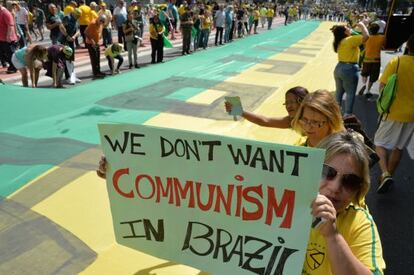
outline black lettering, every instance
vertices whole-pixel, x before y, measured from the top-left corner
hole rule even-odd
[[[195,140],[193,140],[193,144],[194,146],[192,148],[188,141],[185,141],[186,151],[186,159],[190,159],[190,151],[191,151],[195,158],[199,161],[200,161],[199,151],[198,150],[197,141]]]
[[[227,262],[231,259],[228,256],[226,248],[232,241],[232,235],[227,231],[223,229],[217,229],[216,242],[216,244],[213,255],[213,257],[215,260],[218,256],[220,248],[222,249],[223,257],[223,262]],[[228,238],[227,242],[223,243],[222,242],[222,232],[226,233],[228,237],[227,240]]]
[[[150,221],[151,220],[145,219],[143,221],[144,228],[147,238],[147,240],[151,240],[151,233],[154,237],[155,241],[159,242],[163,242],[164,240],[164,224],[162,219],[158,219],[158,223],[157,228],[158,230],[155,229]]]
[[[144,134],[132,133],[131,134],[131,154],[144,155],[145,155],[145,152],[141,152],[137,151],[134,150],[135,147],[141,147],[141,143],[136,142],[135,139],[136,138],[145,137],[145,135]]]
[[[124,132],[124,136],[123,145],[120,144],[118,140],[115,140],[115,143],[112,142],[108,135],[104,135],[105,138],[108,142],[110,146],[113,151],[113,152],[117,152],[116,151],[118,147],[122,154],[125,150],[127,146],[128,142],[129,132]]]
[[[161,151],[161,157],[165,157],[170,155],[174,150],[173,144],[165,138],[161,136],[160,135]],[[169,146],[169,150],[167,151],[165,144],[167,143]]]
[[[146,238],[146,235],[136,235],[135,228],[134,229],[134,224],[139,223],[143,222],[141,221],[143,220],[134,220],[132,221],[120,222],[120,224],[129,224],[132,234],[133,235],[123,236],[123,238]]]
[[[262,252],[266,250],[272,246],[272,243],[255,237],[250,236],[246,236],[244,241],[244,245],[251,241],[255,241],[263,243],[263,246],[258,249],[255,252],[251,253],[247,253],[246,251],[245,255],[248,259],[245,261],[241,267],[246,270],[248,270],[256,274],[263,274],[265,270],[265,268],[264,267],[256,268],[251,266],[250,263],[253,259],[263,260],[263,255],[261,255]]]
[[[213,233],[213,229],[209,226],[205,224],[197,222],[189,222],[187,228],[186,236],[182,250],[190,249],[190,251],[197,255],[201,256],[205,256],[209,254],[213,251],[214,247],[214,242],[208,237],[211,237]],[[206,233],[195,237],[192,239],[203,239],[207,241],[209,245],[208,248],[205,252],[198,252],[190,243],[192,235],[193,224],[196,224],[202,226],[207,229]]]
[[[295,157],[294,158],[294,167],[293,167],[291,175],[294,176],[298,176],[299,166],[299,159],[300,157],[304,157],[307,158],[308,156],[308,154],[306,153],[302,153],[290,151],[286,151],[286,155]]]
[[[269,164],[269,171],[273,172],[274,170],[274,164],[276,164],[277,169],[279,173],[284,173],[284,150],[279,150],[279,158],[277,158],[276,153],[275,151],[271,150],[269,154],[270,155]]]
[[[230,252],[228,258],[225,259],[226,262],[230,260],[233,256],[235,254],[239,256],[239,262],[238,266],[242,266],[243,262],[243,236],[239,235],[238,235],[235,243],[232,250]]]
[[[283,273],[284,268],[287,258],[294,253],[298,251],[297,249],[284,248],[280,259],[276,269],[274,273],[274,275],[282,275]]]
[[[227,145],[230,151],[233,158],[233,160],[236,165],[239,164],[240,160],[246,165],[248,165],[250,161],[252,145],[246,145],[246,157],[244,154],[242,150],[238,148],[236,154],[233,150],[233,146],[230,144]]]
[[[252,160],[252,162],[250,164],[251,167],[255,168],[256,166],[256,162],[259,161],[262,163],[262,170],[268,170],[268,168],[264,157],[263,152],[261,148],[257,148]]]
[[[202,144],[203,146],[206,145],[208,146],[208,161],[212,161],[214,158],[214,146],[221,146],[221,141],[202,141]]]
[[[178,157],[182,157],[184,156],[186,151],[185,148],[183,140],[179,139],[178,138],[175,142],[175,147],[174,145],[175,153]],[[182,149],[182,153],[180,155],[179,152],[179,145],[181,145]]]

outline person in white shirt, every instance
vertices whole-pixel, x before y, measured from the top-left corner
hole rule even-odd
[[[214,21],[216,29],[215,42],[216,47],[218,42],[218,37],[220,37],[219,42],[220,45],[222,45],[223,31],[225,23],[225,17],[226,17],[225,13],[223,9],[223,5],[221,5],[220,4],[219,9],[215,14]]]

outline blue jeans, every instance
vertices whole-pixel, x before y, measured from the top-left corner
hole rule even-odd
[[[352,114],[355,97],[358,81],[358,73],[359,69],[357,64],[339,62],[335,68],[334,72],[334,76],[336,85],[336,97],[337,101],[341,108],[344,114]],[[344,93],[346,93],[346,100],[343,108],[342,103],[342,98]]]

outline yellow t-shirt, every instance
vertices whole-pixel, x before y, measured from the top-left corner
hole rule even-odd
[[[267,10],[266,16],[269,17],[273,17],[274,15],[274,10],[270,8]]]
[[[185,9],[184,5],[180,5],[179,9],[178,7],[178,12],[181,17],[184,13],[185,11]]]
[[[362,43],[362,39],[363,39],[362,35],[356,35],[352,36],[349,36],[345,38],[340,42],[337,50],[338,56],[338,61],[343,62],[353,63],[357,63],[359,58],[359,54],[360,52],[359,47]]]
[[[90,20],[93,21],[97,19],[98,17],[98,15],[96,11],[92,10],[91,9],[90,16]]]
[[[64,12],[63,10],[65,16],[68,15],[74,11],[74,7],[70,5],[68,5],[64,8]]]
[[[414,122],[414,56],[408,55],[404,55],[402,56],[393,58],[387,65],[380,79],[380,82],[386,84],[389,76],[395,73],[397,69],[398,58],[399,62],[397,76],[397,89],[395,98],[391,107],[387,119],[396,121],[401,122]]]
[[[85,5],[82,5],[78,8],[81,10],[81,14],[79,18],[79,24],[82,25],[90,25],[88,24],[92,21],[91,18],[91,8],[89,6]]]
[[[33,25],[33,15],[29,10],[28,15],[28,24],[29,26]]]
[[[364,62],[371,63],[373,63],[380,62],[380,58],[381,50],[385,40],[385,36],[383,35],[371,35],[365,44],[365,51]]]
[[[211,25],[212,25],[212,21],[210,17],[208,16],[202,16],[201,21],[202,25],[201,23],[202,29],[210,29]]]
[[[351,205],[338,215],[336,223],[338,232],[341,234],[349,246],[353,254],[358,258],[361,263],[372,271],[374,275],[384,274],[385,264],[382,254],[382,247],[377,228],[370,214],[367,209]],[[320,234],[318,229],[311,229],[303,268],[302,275],[332,275],[332,271],[330,266],[326,242],[325,238]]]
[[[115,53],[112,50],[112,45],[109,46],[105,49],[104,54],[105,56],[109,57],[113,57],[117,56],[123,52],[123,46],[122,44],[118,44],[119,48],[120,46],[120,51]]]

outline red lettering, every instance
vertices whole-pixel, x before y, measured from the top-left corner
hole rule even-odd
[[[159,176],[155,176],[155,178],[157,189],[157,195],[156,202],[159,203],[160,201],[160,197],[168,197],[168,193],[169,195],[169,199],[168,203],[171,204],[175,203],[174,202],[174,198],[172,190],[173,186],[172,183],[173,179],[170,177],[167,178],[167,184],[166,189],[164,189],[163,184]]]
[[[112,179],[113,185],[116,191],[122,196],[128,198],[133,198],[134,196],[134,194],[132,190],[130,192],[126,193],[122,191],[119,187],[119,179],[122,175],[126,174],[129,175],[129,168],[124,168],[116,171],[113,175]]]
[[[183,190],[180,182],[177,178],[173,178],[175,195],[176,201],[176,206],[180,206],[181,204],[181,199],[182,198],[187,198],[187,193],[190,192],[190,196],[188,206],[189,208],[193,208],[195,207],[194,194],[193,181],[186,181],[186,183]],[[180,198],[180,196],[181,194],[181,198]]]
[[[196,185],[197,201],[199,209],[203,211],[207,211],[211,208],[213,201],[216,185],[208,184],[208,200],[207,204],[203,204],[201,200],[201,195],[200,197],[201,191],[201,187],[202,183],[198,182],[196,182]]]
[[[249,195],[249,192],[253,192],[257,194],[262,198],[263,198],[262,185],[258,185],[260,186],[250,186],[243,189],[243,197],[246,201],[256,205],[257,206],[257,210],[253,212],[251,212],[247,211],[245,207],[243,207],[242,214],[242,219],[245,220],[257,220],[261,218],[263,214],[263,206],[260,200],[253,196]]]
[[[275,196],[275,191],[273,187],[268,187],[268,200],[266,220],[265,223],[271,226],[273,217],[273,213],[275,213],[277,217],[283,217],[286,208],[286,214],[283,221],[280,225],[281,228],[291,228],[293,214],[295,202],[295,192],[291,190],[284,190],[283,196],[280,204],[278,204]]]
[[[143,174],[136,177],[135,184],[136,190],[138,194],[139,197],[143,199],[149,199],[153,197],[155,192],[155,184],[152,178],[148,175]],[[150,195],[151,196],[145,197],[143,196],[140,191],[139,185],[141,181],[143,178],[147,179],[148,181],[151,185],[152,191]]]
[[[234,187],[234,185],[228,185],[227,188],[227,198],[225,198],[222,190],[220,185],[218,185],[217,188],[217,194],[215,207],[214,211],[220,213],[220,203],[221,201],[224,205],[226,212],[227,215],[231,215],[231,205]]]

